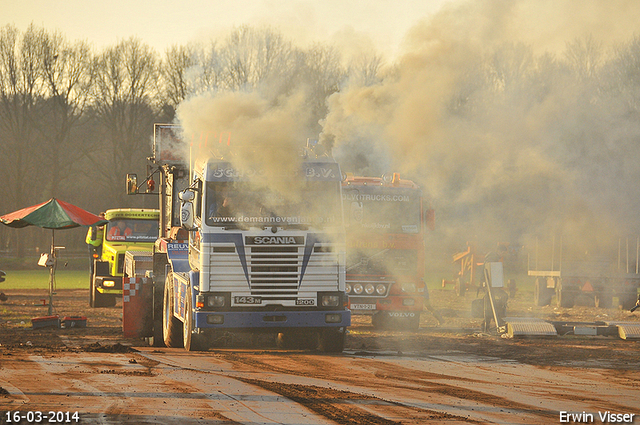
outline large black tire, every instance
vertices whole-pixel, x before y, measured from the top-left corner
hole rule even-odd
[[[339,353],[343,351],[345,346],[346,338],[346,332],[343,327],[343,330],[337,329],[326,329],[321,332],[319,338],[319,350],[324,352],[331,353]]]
[[[383,312],[378,312],[373,315],[371,319],[372,325],[375,329],[381,329],[385,327],[387,321],[385,316]]]
[[[96,297],[95,296],[96,290],[95,292],[94,280],[92,275],[90,279],[89,292],[89,304],[91,308],[95,308],[96,307],[95,302]]]
[[[546,282],[544,278],[536,278],[534,289],[534,304],[537,306],[546,306],[550,304],[553,295],[553,291],[548,289]]]
[[[175,317],[173,313],[174,309],[173,284],[173,279],[172,272],[168,272],[165,281],[164,292],[162,330],[163,328],[163,340],[166,346],[170,348],[181,348],[183,344],[182,324],[180,320]]]
[[[623,310],[629,310],[635,306],[637,301],[637,293],[631,292],[623,292],[619,294],[619,308]]]
[[[420,313],[418,312],[417,311],[415,317],[412,317],[408,318],[407,323],[407,327],[406,329],[413,332],[417,332],[419,330],[420,322]]]
[[[161,347],[165,345],[163,338],[164,292],[165,279],[169,268],[166,254],[162,253],[154,253],[153,258],[153,313],[152,317],[153,323],[153,341],[152,345],[155,347]]]
[[[575,298],[577,294],[577,290],[571,290],[563,288],[560,284],[556,289],[557,307],[569,308],[573,307],[575,302]]]
[[[183,345],[186,351],[202,351],[208,348],[205,342],[205,337],[202,335],[193,333],[194,326],[193,319],[192,297],[190,293],[188,293],[185,302],[185,318],[183,324]]]

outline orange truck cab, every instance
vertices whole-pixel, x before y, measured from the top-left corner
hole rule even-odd
[[[346,291],[349,296],[349,307],[353,314],[371,315],[373,326],[409,329],[418,329],[425,298],[428,294],[424,280],[424,239],[425,229],[433,224],[433,210],[423,208],[421,189],[413,181],[401,179],[398,173],[381,177],[359,177],[348,174],[343,182],[343,201],[345,216],[347,262],[346,271]]]

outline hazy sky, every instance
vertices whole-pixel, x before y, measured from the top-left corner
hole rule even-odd
[[[407,30],[420,20],[428,16],[450,0],[234,0],[185,0],[181,1],[155,0],[116,0],[104,1],[70,0],[0,0],[0,25],[13,24],[23,31],[31,23],[49,30],[59,30],[71,40],[87,40],[99,49],[135,35],[161,52],[171,44],[185,44],[190,41],[214,37],[232,28],[243,24],[260,25],[271,25],[303,44],[313,41],[331,41],[341,44],[357,45],[364,49],[375,45],[377,50],[389,55],[395,54]]]

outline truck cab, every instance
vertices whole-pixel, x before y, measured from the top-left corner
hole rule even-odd
[[[90,279],[90,307],[106,307],[115,305],[117,298],[122,296],[125,256],[126,251],[133,251],[152,252],[159,233],[159,210],[153,209],[128,209],[110,209],[105,212],[105,219],[109,221],[103,228],[101,238],[102,242],[94,254],[92,271]]]
[[[391,327],[417,330],[425,298],[428,294],[424,280],[424,241],[425,231],[433,216],[432,211],[423,207],[421,190],[413,181],[401,179],[398,173],[381,177],[354,176],[349,173],[343,183],[343,195],[347,249],[346,290],[349,296],[349,306],[353,314],[371,316],[374,327]]]
[[[350,315],[344,290],[344,233],[340,192],[341,173],[335,161],[303,163],[299,174],[283,177],[303,186],[299,198],[293,199],[265,186],[256,185],[255,177],[261,170],[240,171],[229,162],[210,159],[195,164],[191,186],[179,194],[182,201],[181,222],[189,234],[187,243],[181,244],[168,241],[164,246],[168,254],[164,290],[163,338],[167,346],[182,346],[188,350],[207,348],[225,332],[273,333],[283,347],[319,347],[325,351],[342,351]]]

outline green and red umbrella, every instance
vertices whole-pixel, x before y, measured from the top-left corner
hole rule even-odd
[[[107,220],[97,215],[95,215],[67,202],[53,198],[46,202],[19,210],[2,216],[0,216],[0,222],[8,226],[16,228],[21,228],[31,225],[48,229],[64,229],[73,228],[81,226],[89,226],[106,224]]]
[[[53,198],[49,201],[0,216],[0,222],[10,227],[17,228],[23,228],[31,225],[47,229],[52,229],[52,241],[50,255],[52,262],[50,266],[50,276],[49,315],[52,315],[52,306],[53,286],[55,270],[55,254],[54,231],[58,229],[68,229],[83,226],[87,227],[95,225],[101,225],[109,222],[103,218],[86,211],[72,204]]]

